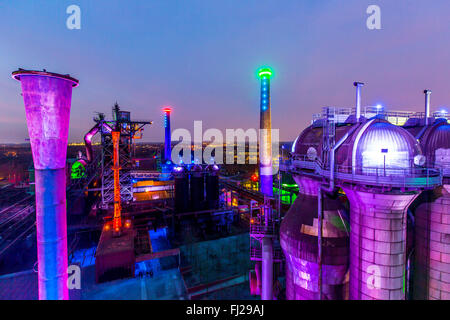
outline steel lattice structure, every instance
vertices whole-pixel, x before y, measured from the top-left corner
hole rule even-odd
[[[126,203],[132,201],[133,197],[131,172],[134,168],[133,160],[135,152],[133,140],[140,135],[144,126],[152,124],[152,121],[130,121],[130,112],[121,111],[117,103],[113,108],[113,120],[99,120],[106,122],[110,127],[114,127],[120,131],[119,151],[120,177],[120,186],[121,202]],[[102,208],[108,208],[114,203],[114,173],[112,169],[113,165],[113,143],[111,133],[102,129],[101,132],[101,182]]]

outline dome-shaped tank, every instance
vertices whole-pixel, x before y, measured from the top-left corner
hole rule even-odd
[[[448,170],[450,169],[450,125],[444,120],[438,119],[435,124],[424,136],[421,142],[423,151],[426,157],[427,161],[427,167],[433,167]]]
[[[300,193],[283,220],[280,231],[280,242],[286,258],[286,299],[291,300],[319,300],[318,277],[319,272],[318,257],[318,202],[317,193],[319,182],[306,177],[297,176],[295,181],[299,181]],[[347,295],[348,283],[349,238],[344,220],[344,210],[339,200],[324,197],[323,243],[322,270],[323,281],[322,285],[323,299],[332,300],[345,299]]]
[[[415,253],[413,294],[415,299],[422,300],[426,299],[435,300],[450,300],[450,182],[450,125],[445,121],[438,120],[424,135],[421,141],[427,161],[427,166],[442,169],[444,174],[444,186],[424,193],[421,197],[422,203],[415,209]]]
[[[353,169],[356,173],[361,174],[396,175],[404,175],[408,169],[414,167],[414,158],[421,155],[421,150],[418,141],[406,130],[383,120],[371,120],[364,125],[354,136],[354,144],[352,150],[352,159]]]
[[[292,146],[292,153],[297,156],[304,157],[307,161],[321,160],[323,151],[323,127],[321,126],[317,127],[313,125],[305,129],[300,134],[294,142]],[[346,134],[346,132],[353,126],[350,124],[342,124],[336,126],[336,130],[335,137],[336,141]]]

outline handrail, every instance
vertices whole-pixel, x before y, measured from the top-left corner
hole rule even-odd
[[[335,174],[337,179],[341,181],[356,182],[379,185],[385,185],[405,187],[434,187],[442,184],[443,171],[436,168],[431,168],[411,167],[407,168],[375,167],[369,167],[349,166],[337,165]],[[314,174],[325,177],[329,177],[329,169],[323,167],[315,161],[311,161],[304,155],[295,155],[292,162],[286,165],[289,171],[305,174],[304,170],[314,170]]]

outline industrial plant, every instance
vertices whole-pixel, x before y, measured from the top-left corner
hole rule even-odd
[[[0,193],[0,299],[83,300],[99,299],[166,300],[205,300],[214,299],[237,300],[450,300],[450,126],[448,113],[432,109],[431,90],[424,90],[423,112],[393,111],[381,106],[363,106],[363,82],[354,82],[355,105],[348,108],[324,107],[292,142],[275,143],[272,133],[271,81],[277,81],[271,68],[263,67],[258,72],[260,104],[252,107],[255,117],[259,116],[261,133],[256,156],[246,147],[247,158],[257,156],[258,164],[238,167],[224,162],[217,156],[207,160],[195,158],[193,145],[190,154],[173,156],[171,118],[176,117],[176,106],[158,106],[164,127],[157,127],[151,119],[138,120],[118,102],[111,102],[111,115],[99,111],[87,127],[83,144],[67,145],[72,98],[83,83],[68,74],[19,69],[11,73],[23,98],[32,156],[28,153],[27,179],[3,178]],[[152,146],[139,143],[143,136],[158,130],[164,131],[165,143]],[[17,157],[17,150],[9,150],[4,156]]]

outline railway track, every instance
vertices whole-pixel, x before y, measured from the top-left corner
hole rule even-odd
[[[6,208],[0,211],[0,256],[5,252],[19,240],[29,236],[35,229],[35,209],[33,201],[35,199],[31,196],[25,198]]]

